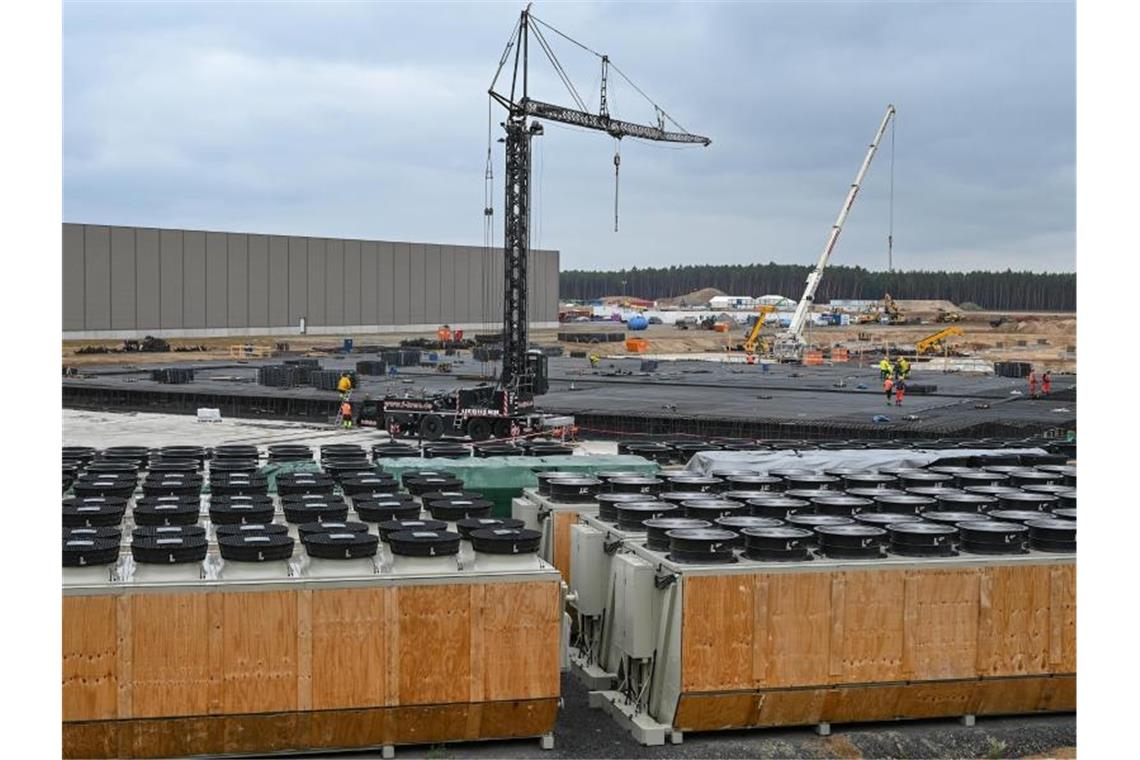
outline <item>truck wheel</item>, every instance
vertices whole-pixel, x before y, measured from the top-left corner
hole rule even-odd
[[[473,441],[483,441],[488,439],[491,435],[492,431],[491,424],[488,420],[481,418],[473,418],[468,422],[467,433]]]
[[[425,440],[432,441],[440,440],[444,432],[444,423],[441,417],[437,415],[425,415],[420,422],[419,429],[420,437]]]
[[[502,419],[494,422],[493,429],[495,437],[498,438],[503,439],[511,437],[511,425],[509,420]]]

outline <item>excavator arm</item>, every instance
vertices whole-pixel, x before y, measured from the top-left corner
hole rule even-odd
[[[772,305],[763,305],[757,308],[758,314],[757,318],[742,346],[743,350],[751,354],[757,352],[760,342],[759,337],[768,314],[774,312],[776,307]]]

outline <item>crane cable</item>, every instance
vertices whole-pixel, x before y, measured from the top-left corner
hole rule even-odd
[[[618,232],[618,212],[619,190],[620,154],[620,138],[614,137],[614,144],[615,150],[613,159],[614,167],[614,232]]]

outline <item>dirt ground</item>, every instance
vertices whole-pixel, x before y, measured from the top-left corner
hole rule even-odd
[[[949,344],[957,353],[993,361],[1030,361],[1042,369],[1076,371],[1076,313],[1037,313],[1003,314],[1011,320],[994,329],[989,322],[1001,314],[988,312],[968,312],[958,324],[965,335],[950,338]],[[171,346],[202,345],[208,350],[194,352],[79,354],[75,351],[83,346],[97,345],[120,348],[122,341],[62,341],[62,364],[73,367],[119,364],[151,365],[198,360],[238,360],[244,357],[238,346],[249,345],[270,353],[279,342],[287,343],[292,352],[306,352],[318,347],[332,348],[341,345],[341,336],[257,336],[220,338],[170,339]],[[908,316],[921,318],[926,323],[893,326],[877,324],[809,328],[808,340],[824,348],[839,344],[851,347],[868,344],[909,345],[949,325],[933,322],[937,309],[953,307],[947,302],[898,302]],[[646,355],[657,355],[723,351],[725,347],[743,342],[747,332],[742,326],[726,334],[700,330],[679,330],[670,325],[651,325],[649,329],[637,334],[650,342]],[[556,332],[594,332],[624,329],[619,323],[591,322],[562,325],[558,330],[533,330],[532,341],[546,346],[557,343]],[[395,333],[352,336],[357,345],[374,344],[394,345],[404,338],[434,337],[434,333]],[[604,356],[626,355],[624,342],[585,344],[568,342],[560,344],[567,350],[585,350]],[[768,327],[764,334],[775,334],[775,329]]]

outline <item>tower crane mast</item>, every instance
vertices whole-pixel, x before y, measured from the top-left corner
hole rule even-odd
[[[547,391],[546,355],[528,349],[528,308],[527,273],[530,248],[531,140],[544,133],[540,119],[603,132],[618,140],[625,137],[662,142],[710,145],[709,138],[687,132],[654,103],[657,125],[637,123],[611,117],[607,89],[610,72],[614,72],[649,100],[609,59],[531,15],[529,6],[523,10],[503,52],[488,95],[505,108],[505,166],[503,346],[502,365],[498,383],[414,398],[403,395],[388,396],[374,404],[376,420],[394,436],[416,434],[426,440],[435,440],[444,435],[465,435],[476,441],[522,435],[542,429],[549,420],[535,410],[534,397]],[[550,47],[541,28],[548,29],[600,58],[602,73],[599,112],[589,111]],[[532,40],[538,45],[571,95],[576,107],[562,106],[529,97],[529,55]],[[495,89],[510,60],[509,88]],[[489,206],[483,210],[488,219],[493,212]],[[620,162],[615,154],[615,173]],[[676,129],[666,128],[669,121]]]
[[[521,399],[532,398],[536,390],[536,373],[542,373],[527,356],[528,335],[527,268],[530,240],[530,203],[531,139],[543,134],[541,119],[604,132],[617,139],[631,137],[659,142],[711,144],[710,138],[685,132],[656,104],[657,125],[647,125],[610,117],[607,102],[607,82],[611,69],[620,73],[608,56],[595,53],[576,41],[570,40],[600,58],[602,70],[599,113],[589,112],[553,52],[542,31],[543,26],[564,37],[562,33],[532,15],[528,6],[523,11],[501,58],[498,70],[488,91],[491,98],[507,110],[507,118],[502,124],[505,131],[505,215],[504,256],[505,260],[503,352],[500,386]],[[576,108],[557,105],[531,98],[529,94],[529,51],[532,37],[546,55],[576,103]],[[496,85],[513,52],[513,62],[509,90],[504,93],[497,92]],[[667,119],[677,126],[676,130],[665,129]]]
[[[806,344],[803,337],[803,331],[820,282],[833,251],[881,140],[895,114],[895,107],[889,104],[831,230],[816,266],[808,275],[804,292],[796,308],[787,330],[777,336],[773,348],[774,357],[781,361],[801,361]]]

